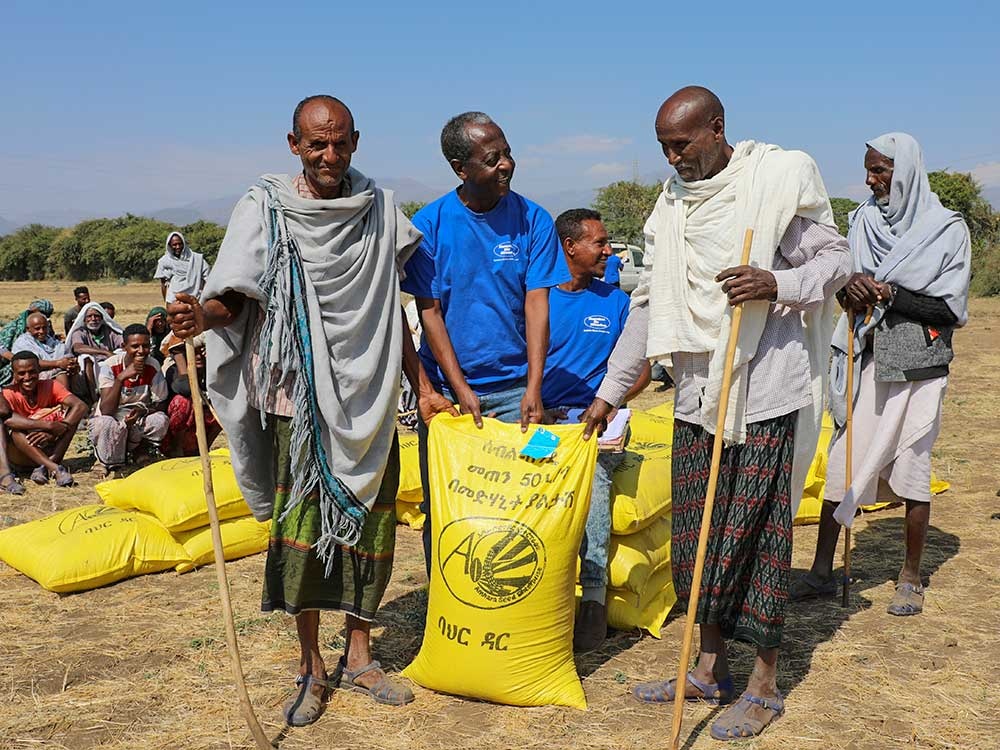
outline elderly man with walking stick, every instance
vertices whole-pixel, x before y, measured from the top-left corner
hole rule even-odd
[[[827,194],[815,162],[806,154],[752,141],[727,143],[723,105],[710,90],[692,86],[677,91],[662,104],[655,119],[656,137],[676,175],[668,180],[645,226],[645,267],[623,335],[609,361],[608,373],[586,415],[588,435],[621,400],[647,359],[668,360],[676,386],[672,476],[673,516],[672,561],[677,595],[689,600],[687,631],[681,657],[680,679],[636,685],[634,697],[649,703],[673,702],[678,691],[683,699],[727,704],[736,698],[726,650],[726,638],[741,639],[757,647],[757,658],[745,692],[712,724],[711,736],[724,741],[757,735],[785,709],[776,681],[776,661],[781,641],[792,548],[792,522],[819,434],[833,311],[832,297],[847,279],[851,264],[846,243],[837,233]],[[700,628],[700,654],[690,672],[688,658],[694,623]],[[678,704],[671,739],[676,748],[682,714]]]
[[[295,109],[287,144],[303,165],[298,176],[264,175],[236,205],[214,267],[199,300],[183,293],[169,309],[174,334],[186,339],[206,330],[208,391],[228,437],[234,471],[245,498],[258,520],[272,519],[261,609],[294,614],[301,650],[296,694],[284,707],[284,720],[297,727],[316,721],[332,688],[357,691],[382,704],[401,705],[414,699],[410,687],[388,675],[371,654],[370,627],[391,574],[395,535],[394,505],[400,460],[394,422],[402,367],[416,392],[424,420],[452,406],[434,392],[418,361],[399,301],[399,271],[422,237],[393,203],[392,195],[350,165],[360,137],[349,108],[337,98],[323,95],[305,98]],[[319,611],[336,609],[346,614],[345,654],[328,670],[319,646]]]
[[[930,187],[918,141],[904,133],[888,133],[868,142],[864,162],[871,197],[850,215],[849,241],[855,272],[839,296],[846,311],[834,335],[830,406],[836,423],[844,426],[849,404],[854,404],[853,440],[848,442],[846,429],[835,434],[830,450],[827,481],[814,562],[810,571],[791,588],[793,600],[834,594],[833,563],[840,523],[850,529],[857,507],[880,498],[905,501],[905,554],[894,596],[886,609],[891,615],[908,616],[922,612],[924,596],[920,565],[929,524],[930,506],[931,451],[938,434],[949,369],[953,356],[952,331],[966,323],[970,268],[970,242],[968,229],[960,214],[945,208]],[[861,355],[850,369],[847,353],[853,345]],[[853,337],[848,321],[854,313]]]

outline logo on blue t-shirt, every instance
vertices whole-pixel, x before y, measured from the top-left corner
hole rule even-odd
[[[608,317],[601,315],[589,315],[584,318],[584,332],[610,333],[611,322]]]
[[[519,260],[520,250],[516,243],[510,242],[503,242],[498,244],[493,248],[494,262],[509,261],[514,261]]]

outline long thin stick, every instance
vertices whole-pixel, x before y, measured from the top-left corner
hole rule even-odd
[[[687,616],[676,681],[670,748],[677,750],[683,718],[688,669],[690,661],[695,621],[702,579],[723,447],[723,441],[736,348],[742,317],[743,307],[740,303],[733,312],[726,352],[711,463],[690,594],[688,600]],[[748,228],[745,233],[741,265],[748,265],[754,230]]]
[[[192,402],[195,418],[197,439],[204,480],[204,489],[212,535],[216,571],[230,660],[241,710],[252,734],[258,750],[266,750],[273,747],[272,743],[268,740],[256,716],[247,691],[241,663],[226,571],[220,524],[216,505],[201,391],[198,381],[194,347],[191,337],[184,340]]]
[[[845,465],[845,488],[850,488],[852,483],[853,469],[852,465],[853,453],[853,413],[854,391],[855,329],[855,314],[853,310],[847,311],[849,333],[847,355],[847,383],[846,387],[847,399],[845,433],[846,450]],[[842,592],[841,606],[845,608],[849,606],[849,602],[851,579],[851,528],[846,526],[844,539]]]

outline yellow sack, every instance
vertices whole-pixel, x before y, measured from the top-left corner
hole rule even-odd
[[[644,630],[654,637],[659,638],[662,627],[677,599],[674,591],[671,566],[668,562],[652,575],[641,595],[623,589],[607,588],[607,612],[609,625],[615,629],[625,631],[637,629]],[[577,591],[578,597],[581,592],[578,587]]]
[[[164,460],[144,468],[123,479],[107,481],[96,485],[95,490],[105,504],[124,509],[137,509],[153,515],[170,531],[175,533],[207,526],[209,522],[203,484],[203,477],[200,457]],[[221,520],[250,515],[250,510],[243,499],[228,456],[213,452],[211,456],[215,498]]]
[[[271,521],[258,522],[253,516],[224,521],[220,525],[225,560],[233,560],[265,551],[268,546]],[[176,566],[177,572],[183,573],[214,562],[214,552],[210,526],[199,529],[177,533],[175,538],[181,543],[191,559]]]
[[[92,504],[63,511],[38,520],[0,531],[0,559],[49,590],[59,593],[88,590],[134,576],[165,570],[189,559],[186,551],[155,518],[99,504]]]
[[[671,467],[673,424],[673,402],[657,407],[659,414],[637,411],[632,411],[631,424],[631,437],[623,460],[612,475],[612,533],[620,535],[633,534],[643,529],[670,509],[671,501]]]
[[[523,435],[519,426],[484,418],[484,428],[477,429],[470,415],[456,418],[439,414],[431,424],[429,451],[433,529],[431,574],[426,626],[420,653],[402,673],[420,685],[436,691],[512,705],[531,706],[555,704],[585,709],[586,701],[574,664],[572,649],[575,568],[588,509],[592,481],[596,465],[597,440],[583,441],[581,425],[545,427],[561,439],[552,460],[533,462],[517,456],[536,428]]]
[[[418,504],[422,501],[422,486],[419,467],[418,440],[416,433],[406,433],[399,436],[400,460],[400,477],[397,498],[406,502]]]
[[[397,498],[395,505],[396,515],[397,522],[405,524],[416,530],[422,530],[426,519],[425,514],[419,509],[420,501],[410,502],[403,500]]]
[[[609,587],[629,591],[638,595],[644,592],[650,579],[656,572],[670,561],[671,531],[671,513],[666,513],[644,529],[634,534],[626,535],[612,535],[609,551],[608,580]]]

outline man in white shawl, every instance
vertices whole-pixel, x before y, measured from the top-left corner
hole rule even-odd
[[[710,90],[689,86],[667,98],[656,116],[656,136],[676,175],[668,180],[645,226],[645,269],[632,298],[629,319],[608,365],[608,373],[586,415],[588,435],[621,399],[647,360],[667,360],[676,386],[672,470],[673,527],[671,555],[677,597],[689,597],[711,460],[713,437],[721,397],[729,400],[721,467],[696,618],[700,628],[700,657],[680,690],[684,699],[726,703],[735,698],[725,638],[741,639],[757,647],[757,657],[745,693],[712,724],[711,736],[724,741],[758,734],[785,709],[776,682],[776,663],[781,640],[792,551],[792,522],[819,436],[834,294],[850,274],[847,244],[837,233],[825,188],[814,161],[804,153],[752,141],[727,144],[722,103]],[[734,306],[743,303],[744,313],[738,339],[731,393],[719,393]],[[673,701],[678,688],[673,680],[637,685],[634,695],[651,704]],[[749,265],[739,265],[745,232],[754,229]]]
[[[855,272],[839,297],[845,309],[855,312],[855,361],[853,429],[852,485],[845,487],[846,444],[843,428],[835,433],[830,450],[826,488],[815,557],[811,571],[793,586],[793,598],[829,595],[836,591],[833,569],[840,524],[850,527],[858,507],[880,499],[905,500],[905,557],[888,613],[903,616],[921,613],[924,596],[920,565],[929,524],[931,451],[940,429],[941,413],[951,359],[953,330],[966,324],[970,266],[969,230],[960,214],[945,208],[930,187],[919,143],[907,133],[888,133],[868,142],[864,163],[872,196],[850,215],[849,239]],[[833,340],[831,407],[836,424],[842,428],[846,413],[846,352],[849,333],[848,315],[842,315]]]
[[[186,294],[196,297],[200,295],[209,276],[211,268],[202,255],[193,251],[189,248],[183,235],[177,230],[168,235],[164,254],[159,260],[153,277],[161,282],[161,293],[166,303],[174,302],[179,294]]]
[[[262,603],[263,611],[281,610],[295,616],[301,651],[297,695],[285,705],[285,720],[296,727],[314,722],[321,714],[330,690],[336,686],[369,694],[377,702],[399,706],[414,699],[409,686],[388,677],[371,655],[370,627],[392,571],[399,462],[395,423],[402,367],[415,390],[425,420],[442,410],[455,411],[435,393],[419,363],[399,301],[399,271],[422,237],[394,204],[392,194],[349,165],[359,139],[350,110],[333,96],[312,96],[300,102],[294,113],[288,147],[303,163],[299,176],[264,175],[237,204],[201,301],[184,293],[169,308],[173,332],[184,339],[206,329],[208,391],[229,440],[232,463],[245,498],[258,520],[272,520]],[[346,615],[345,653],[329,673],[319,649],[319,610],[342,610]]]
[[[30,351],[39,359],[39,380],[56,379],[67,389],[70,384],[70,376],[76,375],[79,370],[75,357],[68,355],[65,348],[65,344],[53,335],[48,318],[39,311],[29,314],[26,323],[27,330],[14,341],[10,351],[14,354],[23,351]]]

